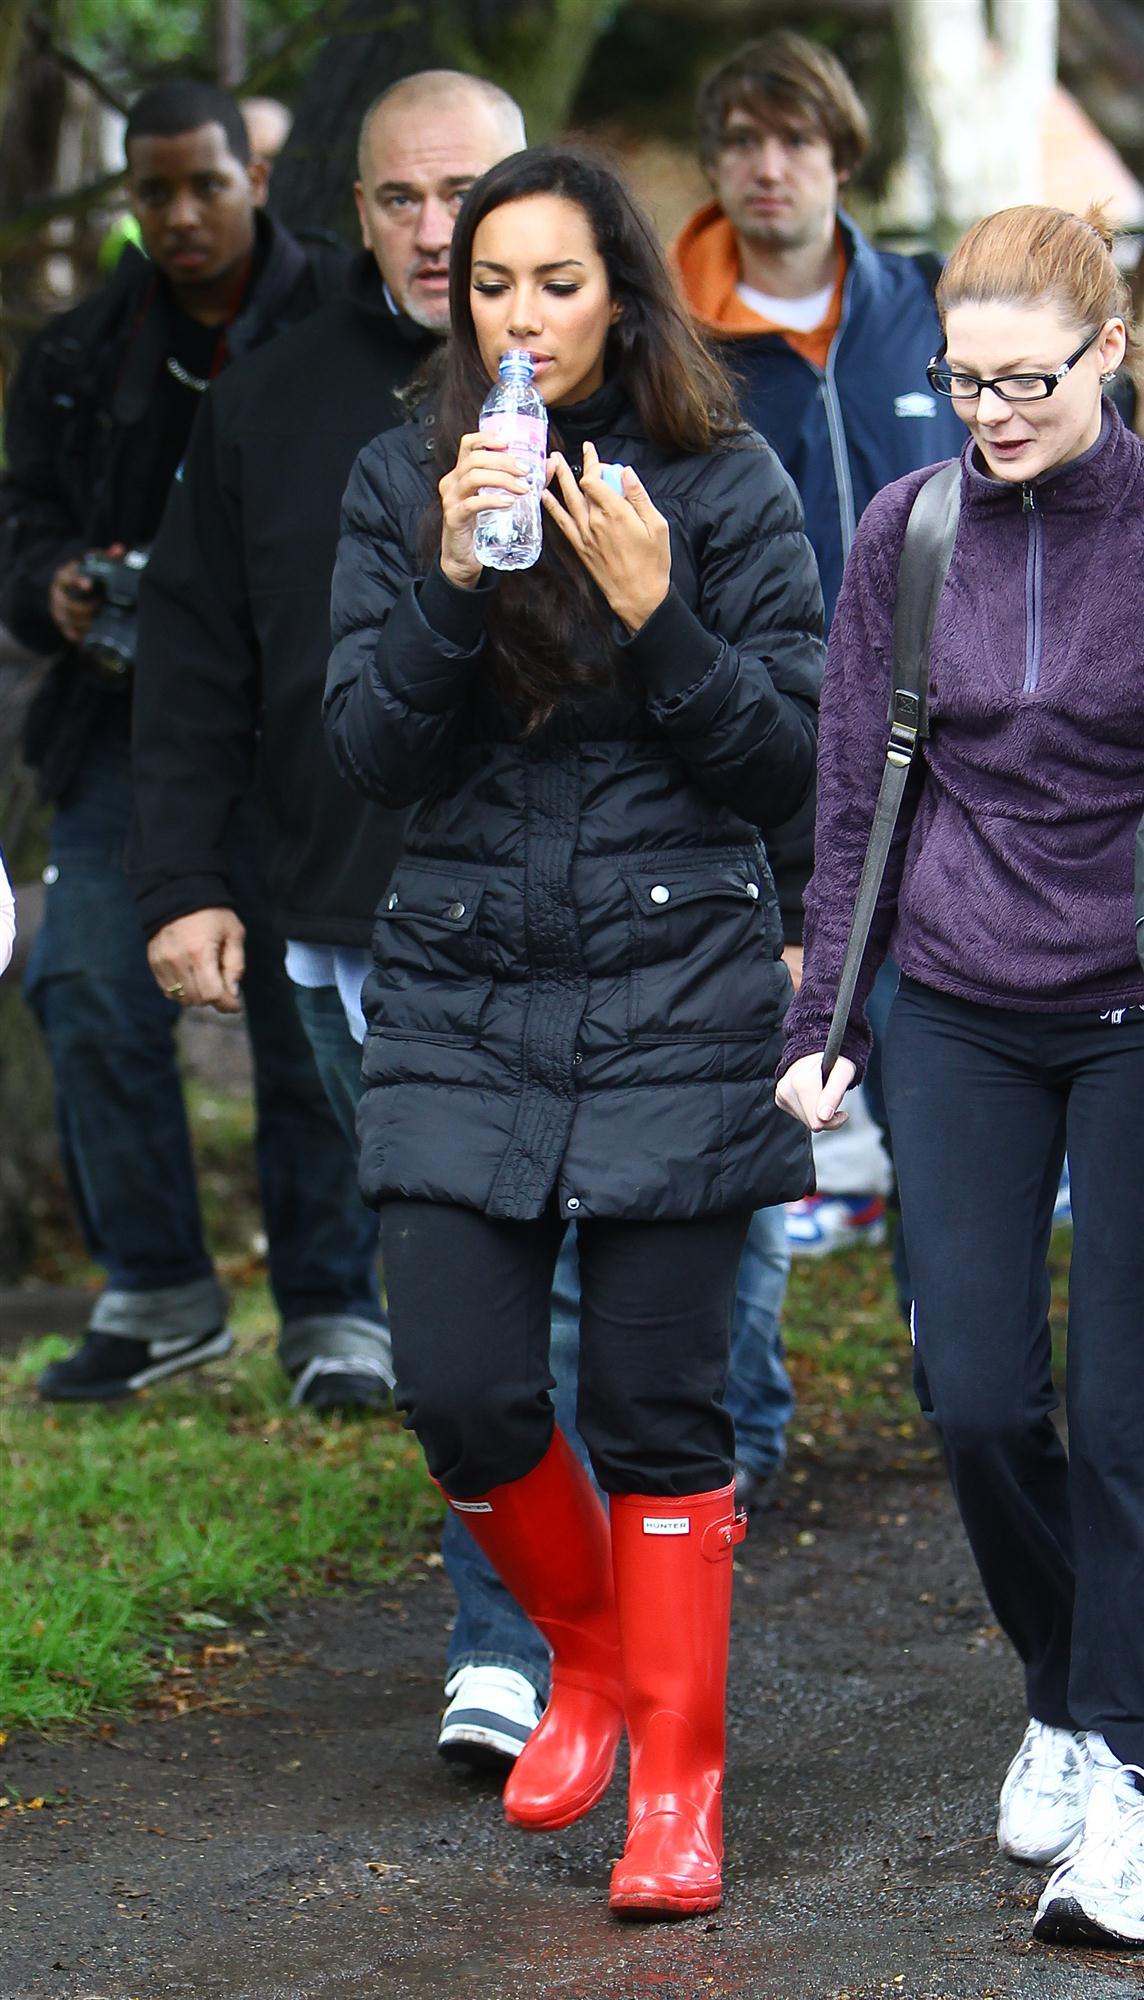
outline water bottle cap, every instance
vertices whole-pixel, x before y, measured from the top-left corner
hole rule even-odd
[[[503,354],[500,359],[498,371],[501,377],[518,376],[531,381],[535,371],[533,361],[530,351],[523,349],[512,349]]]

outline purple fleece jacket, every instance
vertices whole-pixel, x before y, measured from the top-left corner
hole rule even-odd
[[[1085,455],[1031,486],[1013,486],[983,473],[970,443],[962,456],[961,516],[953,558],[939,605],[931,657],[930,727],[915,810],[906,795],[843,1048],[862,1072],[869,1046],[864,1003],[887,948],[908,976],[945,993],[988,1006],[1048,1013],[1097,1011],[1144,1002],[1144,980],[1134,941],[1134,839],[1144,807],[1144,446],[1107,406],[1100,439]],[[867,507],[852,548],[830,636],[821,707],[814,873],[808,891],[804,983],[788,1012],[782,1069],[825,1043],[886,749],[896,572],[910,508],[926,471],[891,483]]]

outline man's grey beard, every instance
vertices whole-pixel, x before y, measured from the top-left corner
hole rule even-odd
[[[449,311],[447,301],[439,318],[431,316],[425,308],[419,309],[406,297],[394,301],[407,318],[424,330],[443,335],[449,331]]]

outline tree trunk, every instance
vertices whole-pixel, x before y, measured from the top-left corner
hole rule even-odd
[[[995,39],[990,40],[985,0],[896,0],[896,13],[911,91],[924,131],[933,178],[936,212],[933,221],[938,241],[953,241],[981,215],[1011,204],[1040,200],[1042,192],[1042,135],[1045,110],[1056,76],[1057,0],[992,0]]]
[[[19,216],[55,192],[58,149],[68,103],[67,80],[49,56],[36,53],[21,30],[27,26],[28,9],[18,0],[9,0],[0,9],[0,68],[7,74],[0,77],[0,217]],[[36,324],[44,304],[41,282],[46,243],[45,231],[37,231],[4,261],[2,305],[6,318],[16,324]],[[17,345],[6,333],[0,338],[0,395],[16,357]]]
[[[214,26],[215,66],[218,83],[225,89],[233,90],[241,84],[248,71],[248,16],[246,0],[214,0]]]
[[[593,46],[614,8],[601,0],[423,0],[416,7],[399,0],[350,0],[308,71],[297,100],[291,137],[275,168],[273,197],[276,210],[288,226],[331,229],[352,241],[357,234],[350,189],[356,176],[356,150],[360,122],[371,101],[390,83],[425,67],[469,69],[502,85],[520,101],[532,140],[551,137],[564,121]]]
[[[25,25],[29,8],[29,0],[8,0],[0,13],[0,133],[4,130],[15,84],[23,45]]]

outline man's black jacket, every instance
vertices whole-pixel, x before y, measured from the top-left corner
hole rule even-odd
[[[48,611],[51,579],[62,563],[125,537],[116,517],[124,457],[153,416],[157,387],[166,364],[167,330],[163,280],[143,255],[128,247],[111,279],[94,296],[49,323],[31,342],[13,385],[6,425],[7,470],[0,482],[0,617],[33,652],[57,653],[64,643]],[[308,313],[339,283],[345,256],[313,258],[271,215],[258,213],[255,279],[241,310],[226,330],[225,361],[241,357]],[[78,768],[90,729],[112,703],[126,717],[126,702],[118,689],[109,690],[68,649],[49,676],[29,715],[27,751],[47,796],[58,797]]]
[[[141,593],[140,658],[134,717],[135,827],[127,862],[146,932],[202,907],[233,905],[224,839],[231,811],[257,774],[264,807],[264,854],[275,924],[288,938],[355,946],[369,944],[372,913],[398,851],[401,817],[364,804],[338,775],[322,735],[321,700],[329,643],[329,597],[343,492],[357,454],[372,437],[405,418],[396,396],[433,345],[433,338],[393,312],[371,256],[363,254],[353,267],[348,293],[217,383],[204,400],[181,476],[172,493]]]

